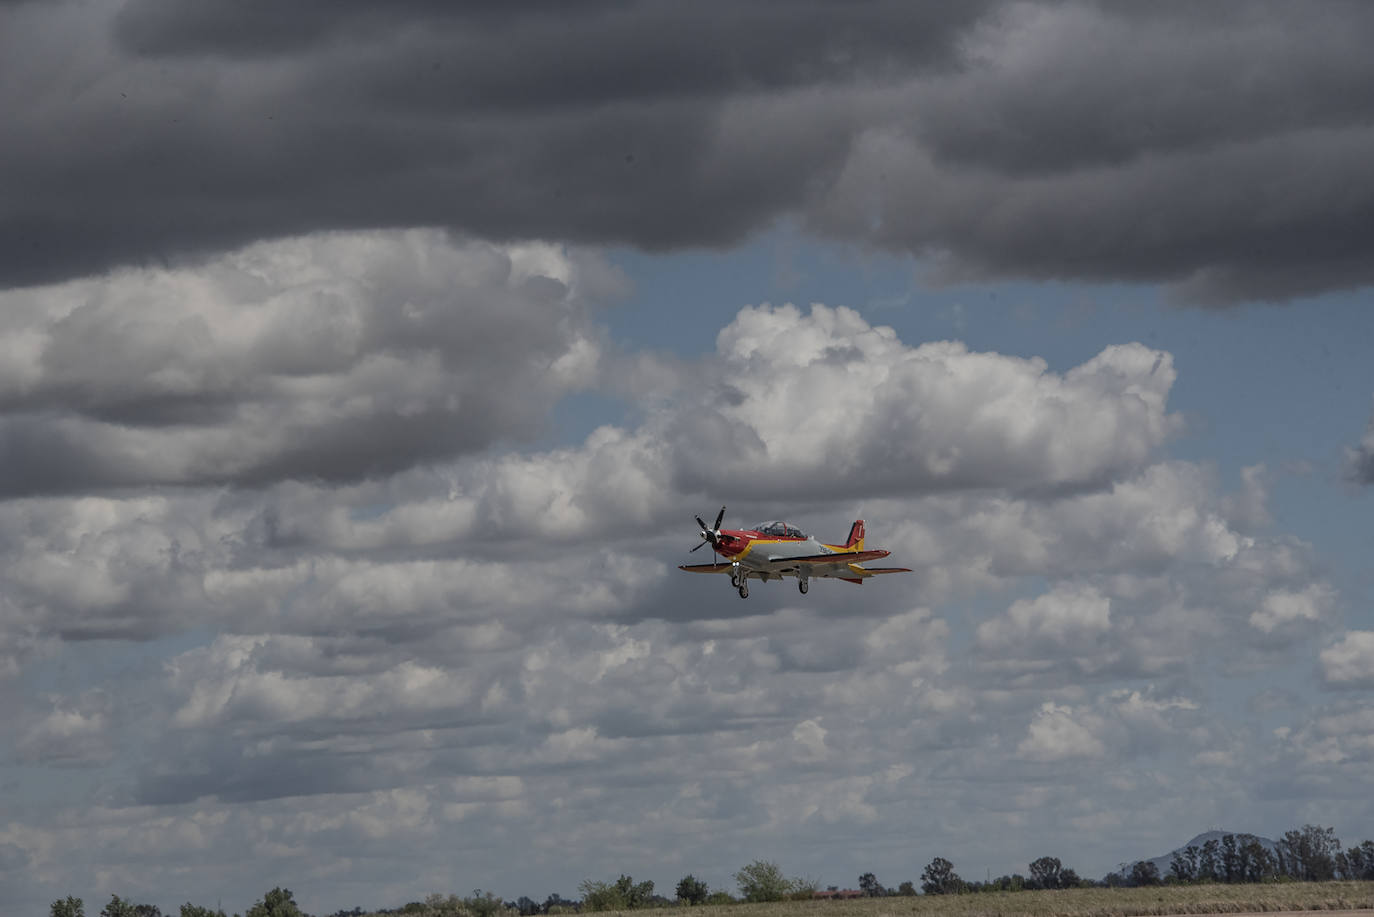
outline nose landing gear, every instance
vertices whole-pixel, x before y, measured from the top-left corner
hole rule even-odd
[[[730,573],[730,579],[731,585],[737,589],[738,593],[741,598],[748,598],[748,593],[747,574],[739,568],[739,564],[735,564]]]

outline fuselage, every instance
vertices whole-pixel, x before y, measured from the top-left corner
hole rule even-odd
[[[755,529],[741,530],[721,529],[716,553],[726,560],[756,570],[772,569],[780,559],[833,553],[846,550],[844,546],[822,543],[793,526],[782,523],[764,523]]]

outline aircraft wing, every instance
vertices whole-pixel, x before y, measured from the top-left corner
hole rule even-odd
[[[680,565],[679,569],[689,572],[706,573],[717,573],[730,571],[734,564],[728,563],[715,563],[684,565]]]
[[[829,565],[852,564],[878,559],[889,556],[889,550],[871,550],[838,552],[794,557],[776,556],[768,558],[772,563],[792,563],[810,565]]]

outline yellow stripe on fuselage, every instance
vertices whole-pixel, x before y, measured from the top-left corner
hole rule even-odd
[[[736,562],[742,561],[751,554],[754,548],[761,545],[777,545],[781,544],[804,545],[805,541],[786,539],[752,539],[739,554],[733,555],[732,560]],[[855,547],[849,548],[839,545],[821,544],[822,548],[841,553],[853,550],[862,550],[862,539]],[[776,563],[783,563],[788,558],[780,558]]]

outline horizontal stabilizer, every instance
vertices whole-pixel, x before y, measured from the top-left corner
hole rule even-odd
[[[827,574],[827,576],[856,584],[862,584],[863,580],[873,575],[896,573],[913,572],[908,568],[889,567],[873,568],[863,567],[856,564],[847,567],[843,573]]]

